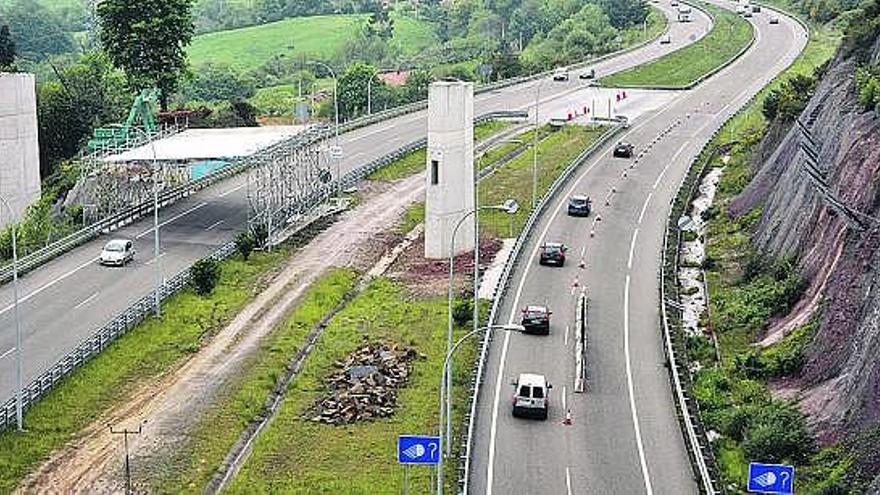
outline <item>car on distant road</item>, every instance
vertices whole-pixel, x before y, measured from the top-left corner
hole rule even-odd
[[[559,68],[561,69],[558,69],[554,72],[552,77],[554,81],[568,81],[569,79],[569,74],[567,70],[563,68]]]
[[[659,43],[662,44],[670,44],[671,42],[671,38],[668,34],[661,37]]]
[[[590,69],[580,73],[578,77],[583,80],[594,79],[596,76],[596,72],[594,67]]]
[[[672,7],[676,7],[680,4],[679,3],[677,0],[673,0],[670,2],[670,6]]]
[[[769,21],[769,24],[779,24],[779,18],[776,16],[772,16]]]
[[[513,417],[531,417],[546,420],[549,414],[549,392],[552,387],[544,375],[529,373],[521,373],[513,383],[514,391],[512,410]]]
[[[755,13],[760,13],[761,11],[761,6],[756,4],[754,5],[752,5],[752,12]]]
[[[550,331],[550,317],[552,314],[547,307],[543,306],[531,305],[522,310],[522,316],[521,323],[524,333],[532,333],[549,335]]]
[[[753,15],[751,11],[752,10],[746,9],[744,13],[743,12],[743,17],[747,18],[751,18]]]
[[[568,209],[568,216],[588,216],[591,212],[591,199],[589,196],[581,195],[574,195],[569,198]]]
[[[545,243],[540,247],[539,264],[542,265],[554,265],[562,267],[565,263],[567,247],[561,243],[553,242]]]
[[[99,262],[104,265],[110,265],[123,266],[134,258],[135,252],[132,241],[125,239],[113,239],[106,243],[99,256]]]
[[[623,142],[619,142],[615,147],[613,153],[613,157],[624,158],[632,158],[634,151],[634,147],[631,143]]]

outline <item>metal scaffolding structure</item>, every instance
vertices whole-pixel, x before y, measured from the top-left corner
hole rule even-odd
[[[328,197],[332,190],[329,162],[331,158],[331,150],[327,143],[326,134],[321,132],[306,132],[301,135],[270,147],[249,158],[251,162],[247,178],[247,195],[249,206],[249,227],[253,232],[262,231],[271,246],[278,232],[308,216],[321,199]]]

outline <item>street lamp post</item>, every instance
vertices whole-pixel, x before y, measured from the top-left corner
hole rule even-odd
[[[454,228],[450,242],[449,255],[449,272],[448,295],[448,319],[447,350],[451,349],[453,345],[453,291],[454,269],[455,245],[455,237],[462,223],[470,216],[474,214],[479,210],[499,210],[504,211],[510,214],[515,214],[519,209],[519,203],[514,199],[508,199],[505,203],[498,205],[489,205],[481,207],[477,207],[464,214],[459,220]],[[451,437],[451,406],[447,403],[446,412],[446,418],[447,436]],[[447,393],[451,394],[451,379],[446,381]],[[451,378],[451,370],[447,369],[446,374]],[[449,447],[447,444],[447,456],[450,452]],[[475,245],[475,250],[479,247]],[[442,424],[442,414],[441,416],[441,426]]]
[[[542,79],[536,83],[535,104],[535,125],[533,139],[533,165],[532,184],[531,207],[532,211],[536,208],[537,200],[537,181],[538,143],[539,121],[540,89],[546,79]]]
[[[479,217],[479,211],[477,210],[474,215],[474,241],[475,245],[474,258],[473,303],[473,329],[476,330],[479,326],[479,300],[478,293],[480,285],[480,270],[479,266],[480,260],[480,240]],[[478,158],[474,173],[474,206],[479,207],[479,175],[482,170],[482,161],[488,151],[488,149]],[[508,139],[495,142],[493,145],[497,145],[509,143],[516,144],[523,144],[523,141],[519,139]]]
[[[309,64],[320,66],[324,68],[330,73],[334,80],[334,111],[335,115],[334,138],[334,148],[338,150],[339,148],[339,112],[338,89],[338,79],[336,73],[328,64],[318,61],[311,61]],[[335,157],[337,173],[337,196],[341,196],[341,180],[340,171],[341,167],[340,162],[341,158]]]
[[[498,330],[524,332],[524,326],[513,324],[507,324],[503,325],[491,325],[477,328],[469,332],[460,338],[455,344],[451,346],[446,355],[441,373],[441,381],[439,393],[440,411],[441,419],[444,412],[444,400],[448,411],[452,399],[451,392],[446,385],[451,382],[451,378],[448,373],[451,368],[451,361],[454,353],[460,346],[466,340],[480,332]],[[440,454],[438,458],[437,494],[442,495],[443,491],[443,454],[442,449],[445,443],[447,447],[447,456],[449,456],[448,447],[451,440],[451,435],[448,431],[444,439],[442,418],[439,427],[439,434],[441,450]],[[444,398],[444,390],[447,391]]]
[[[22,354],[21,331],[21,326],[19,306],[18,283],[18,267],[17,244],[17,236],[14,211],[5,197],[0,196],[0,200],[9,212],[11,233],[12,237],[13,275],[13,306],[16,334],[16,424],[18,432],[23,430],[23,418],[22,365],[23,361]]]

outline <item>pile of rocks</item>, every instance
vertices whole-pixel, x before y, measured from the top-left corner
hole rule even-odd
[[[395,344],[378,343],[365,346],[355,352],[346,359],[335,363],[337,371],[326,380],[326,385],[330,395],[319,401],[316,408],[317,412],[312,421],[336,425],[343,425],[379,417],[385,417],[393,415],[397,399],[397,390],[405,385],[410,375],[412,361],[418,358],[425,358],[414,349],[408,348],[404,349]]]

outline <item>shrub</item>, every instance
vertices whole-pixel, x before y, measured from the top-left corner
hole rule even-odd
[[[218,262],[212,258],[205,258],[197,262],[192,266],[191,273],[191,284],[196,293],[202,296],[206,296],[212,293],[216,286],[220,275],[220,266]]]
[[[807,429],[803,415],[794,407],[786,402],[775,400],[765,406],[757,409],[750,419],[744,436],[743,447],[748,457],[752,459],[760,459],[764,462],[803,461],[813,449],[814,441]]]
[[[245,261],[247,261],[251,253],[256,246],[256,242],[252,233],[248,232],[241,232],[236,236],[235,241],[236,249]]]
[[[472,320],[473,312],[473,306],[470,298],[466,299],[459,299],[454,302],[453,309],[453,319],[456,325],[463,327]]]

